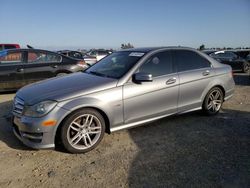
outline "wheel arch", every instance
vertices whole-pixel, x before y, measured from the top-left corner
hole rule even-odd
[[[224,102],[225,94],[225,88],[221,85],[223,84],[216,84],[208,88],[204,94],[203,93],[202,102],[202,106],[203,104],[205,99],[210,90],[216,87],[220,88],[222,90],[223,96],[223,100]]]
[[[68,74],[73,73],[71,71],[64,69],[60,69],[62,70],[57,70],[55,73],[55,75],[62,73],[64,73]]]
[[[105,112],[99,108],[91,106],[83,106],[85,107],[80,107],[76,109],[75,109],[69,113],[64,116],[57,127],[55,133],[55,143],[58,143],[60,132],[63,124],[68,117],[74,113],[83,109],[93,109],[100,113],[104,119],[105,123],[105,132],[109,134],[111,133],[110,128],[110,122],[109,118]]]

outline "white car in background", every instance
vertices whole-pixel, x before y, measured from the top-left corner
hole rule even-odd
[[[99,50],[90,50],[87,54],[90,56],[95,57],[97,61],[101,60],[103,58],[112,53],[111,51],[102,49],[97,49]]]

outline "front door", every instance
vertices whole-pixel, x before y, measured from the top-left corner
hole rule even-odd
[[[177,104],[179,85],[179,79],[177,73],[176,73],[172,63],[171,53],[168,51],[162,51],[164,52],[159,52],[153,55],[140,66],[138,72],[143,72],[152,74],[153,78],[153,82],[143,82],[139,84],[132,81],[132,79],[123,86],[124,113],[124,123],[131,123],[146,119],[152,118],[175,113],[177,110]]]

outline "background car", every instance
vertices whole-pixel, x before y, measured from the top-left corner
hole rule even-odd
[[[95,64],[97,61],[96,57],[85,54],[80,53],[82,52],[67,50],[64,50],[60,51],[56,51],[59,53],[69,57],[81,60],[83,60],[87,63],[85,64],[91,65]]]
[[[56,76],[60,76],[66,74],[81,71],[88,67],[84,61],[81,61],[61,55],[60,54],[44,50],[32,49],[14,49],[8,50],[0,51],[0,91],[15,90],[23,86],[33,82]]]
[[[91,49],[88,53],[87,51],[87,55],[91,56],[96,58],[97,61],[101,60],[103,58],[112,53],[111,51],[102,49],[96,49],[98,50],[94,49],[92,51]]]
[[[235,53],[239,56],[247,60],[247,57],[250,53],[250,49],[238,49],[240,50],[235,49],[237,50],[230,50]]]
[[[60,50],[62,51],[57,51],[57,52],[66,56],[71,57],[77,59],[83,59],[83,54],[81,52],[68,50]]]
[[[231,51],[218,51],[210,54],[209,55],[218,61],[224,64],[227,64],[231,66],[233,70],[240,70],[244,72],[249,72],[250,68],[249,62],[247,61],[243,58],[236,54],[235,52]]]
[[[6,49],[13,49],[20,48],[20,45],[18,44],[0,44],[0,51]]]

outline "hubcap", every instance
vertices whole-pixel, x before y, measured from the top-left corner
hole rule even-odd
[[[212,112],[216,112],[219,111],[220,108],[222,104],[222,96],[220,91],[218,90],[214,90],[214,91],[210,93],[208,100],[207,107],[208,110]]]
[[[80,116],[79,116],[73,120],[69,127],[67,131],[67,139],[71,146],[77,149],[85,149],[89,148],[95,144],[98,140],[100,137],[102,129],[101,124],[101,123],[98,118],[94,115],[90,114],[85,114]]]

